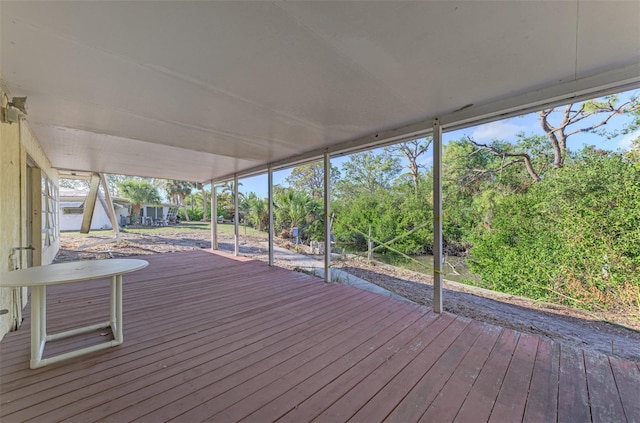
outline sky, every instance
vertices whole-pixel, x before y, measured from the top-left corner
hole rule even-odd
[[[542,134],[538,116],[535,112],[527,115],[505,119],[450,132],[443,133],[443,142],[446,146],[449,141],[470,137],[478,143],[487,143],[497,139],[509,141],[515,141],[519,132],[527,135]],[[609,150],[628,150],[631,146],[632,141],[640,136],[640,129],[632,133],[609,140],[594,134],[578,134],[568,138],[568,147],[572,150],[578,150],[587,145],[594,145],[598,148]],[[264,199],[267,195],[267,173],[260,175],[240,179],[240,192],[246,193],[253,192]],[[286,179],[291,172],[291,168],[274,171],[273,178],[274,185],[281,185],[286,186]],[[620,129],[626,120],[613,117],[607,126],[608,130]],[[619,94],[621,102],[633,95],[640,95],[640,89]],[[348,160],[348,156],[344,156],[330,160],[332,165],[340,167],[342,163]],[[427,168],[432,164],[432,149],[424,157],[423,163]]]

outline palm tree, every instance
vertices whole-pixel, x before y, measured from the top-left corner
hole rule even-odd
[[[192,183],[186,181],[172,180],[167,180],[164,184],[164,188],[172,202],[182,207],[185,216],[185,220],[189,222],[189,216],[186,207],[185,200],[186,196],[190,195],[193,187]]]
[[[248,196],[246,200],[248,207],[248,220],[252,223],[254,227],[261,231],[268,225],[269,218],[268,199],[262,199],[258,197],[255,193],[251,192]]]
[[[226,196],[228,197],[230,205],[229,213],[232,214],[235,206],[235,202],[233,181],[227,181],[221,186],[220,196],[223,197],[223,202]],[[238,206],[239,210],[238,211],[239,215],[242,214],[243,200],[244,202],[245,198],[244,193],[238,192]],[[238,188],[243,185],[241,182],[238,182]]]
[[[278,227],[291,233],[294,227],[299,227],[306,223],[307,217],[306,205],[311,201],[310,196],[306,193],[297,191],[290,189],[277,189],[274,198],[276,216],[278,223]]]
[[[132,221],[133,223],[140,215],[141,204],[148,204],[152,205],[161,203],[161,199],[156,187],[153,186],[149,181],[145,180],[126,179],[122,181],[118,182],[118,188],[121,195],[130,200],[132,204]]]
[[[207,192],[204,187],[204,184],[198,182],[193,184],[195,188],[201,191],[202,199],[203,216],[203,220],[206,220],[207,216],[208,201],[206,200],[210,197],[207,194]]]

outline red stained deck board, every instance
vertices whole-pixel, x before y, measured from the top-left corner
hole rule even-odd
[[[0,420],[4,423],[32,421],[158,421],[175,415],[175,421],[209,420],[214,421],[338,421],[373,422],[397,415],[428,421],[487,421],[492,412],[511,421],[535,421],[592,421],[613,420],[640,422],[640,368],[637,363],[577,350],[512,331],[446,314],[436,315],[426,308],[336,284],[327,284],[312,276],[268,266],[261,262],[205,251],[144,256],[151,266],[124,277],[125,344],[41,369],[29,370],[29,309],[24,310],[25,324],[20,331],[8,334],[0,344]],[[106,319],[108,312],[108,280],[50,287],[48,309],[49,332]],[[50,343],[50,353],[91,341],[89,337]]]
[[[521,421],[524,413],[527,398],[539,340],[537,336],[526,334],[522,334],[519,339],[508,369],[489,419],[490,422],[501,423],[507,421]]]
[[[300,333],[300,321],[293,320],[290,325],[295,328],[287,331],[288,325],[284,323],[289,317],[284,316],[277,320],[265,322],[263,325],[250,328],[250,333],[233,334],[231,338],[214,335],[213,339],[205,337],[199,340],[204,335],[199,333],[193,336],[201,346],[197,348],[185,350],[178,346],[152,358],[145,358],[139,362],[142,367],[128,371],[97,384],[86,387],[82,392],[84,400],[80,402],[75,401],[69,406],[50,413],[58,418],[69,417],[86,409],[84,417],[89,418],[104,416],[126,407],[132,403],[138,403],[144,399],[166,391],[171,385],[167,386],[167,379],[172,378],[184,379],[198,374],[208,367],[232,364],[243,357],[232,353],[246,345],[252,345],[245,354],[257,351],[265,352],[282,338],[275,334],[284,332],[283,339],[293,342],[296,338],[290,337],[291,333]],[[322,330],[330,323],[320,317],[326,310],[310,308],[307,319]],[[61,398],[56,398],[50,406],[60,406]],[[306,327],[306,335],[313,335],[315,329]],[[301,316],[305,316],[301,309],[294,309],[290,312],[300,312]],[[67,399],[71,401],[78,395],[70,394]],[[236,328],[231,332],[237,332]]]
[[[589,401],[583,355],[581,350],[564,346],[561,348],[560,361],[559,386],[558,409],[558,422],[571,421],[579,421],[584,422],[591,421],[591,413],[589,407]]]
[[[236,421],[240,420],[248,415],[249,404],[253,408],[266,404],[286,391],[288,387],[297,386],[309,379],[334,379],[352,367],[367,359],[380,362],[390,359],[394,351],[404,347],[406,341],[406,337],[421,330],[426,320],[431,321],[436,317],[431,313],[425,315],[424,310],[417,310],[404,318],[379,332],[372,338],[341,354],[330,354],[321,355],[284,376],[273,381],[269,385],[238,402],[211,418],[227,421]],[[352,363],[350,367],[344,366],[345,362]],[[343,357],[348,359],[343,361]]]
[[[462,405],[458,413],[455,418],[455,422],[467,422],[471,423],[488,421],[491,411],[496,400],[501,387],[513,353],[517,344],[520,334],[511,330],[504,330],[501,334],[493,350],[466,398],[462,399]]]
[[[428,421],[439,421],[443,422],[452,421],[456,415],[461,405],[461,401],[453,401],[453,399],[465,398],[472,387],[474,382],[494,347],[502,329],[496,326],[490,325],[486,325],[472,349],[465,357],[438,395],[426,411],[421,420]]]
[[[587,384],[593,420],[598,422],[617,421],[625,421],[626,419],[620,398],[620,394],[616,386],[612,370],[607,356],[594,354],[584,354],[587,379]]]
[[[316,333],[298,329],[288,334],[289,338],[285,338],[278,343],[274,343],[263,348],[255,349],[242,348],[239,355],[226,356],[210,363],[205,363],[179,376],[183,378],[198,378],[195,382],[205,385],[213,383],[251,366],[265,358],[278,354],[284,349],[309,339],[315,339]],[[154,408],[147,409],[146,404],[155,402],[162,396],[162,392],[156,393],[153,388],[151,392],[135,393],[136,399],[135,403],[140,405],[141,410],[130,411],[122,410],[124,414],[130,413],[151,412]],[[349,312],[356,314],[345,317],[335,315],[335,320],[331,320],[334,326],[340,322],[358,318],[366,318],[368,314],[361,308],[357,307]],[[180,398],[179,392],[172,389],[167,399],[162,405]],[[380,311],[380,307],[372,307],[365,304],[365,310],[373,312]],[[96,413],[105,412],[113,412],[113,410],[99,410],[91,410]],[[326,325],[320,328],[324,331],[332,325]],[[189,394],[189,387],[183,387]],[[123,398],[123,404],[128,398]],[[206,376],[208,372],[211,376]]]
[[[189,389],[185,391],[187,395],[180,400],[160,408],[140,420],[150,422],[165,421],[178,416],[181,421],[202,421],[219,411],[227,404],[231,404],[296,368],[301,364],[311,360],[322,354],[331,354],[336,347],[338,355],[351,346],[365,341],[382,329],[403,318],[408,314],[406,309],[392,309],[387,312],[371,314],[361,321],[363,325],[351,325],[353,321],[343,327],[338,327],[320,336],[305,341],[255,363],[250,367],[239,368],[232,374],[216,383],[203,386],[199,383],[196,390]]]
[[[416,356],[384,386],[384,388],[377,392],[365,406],[359,410],[361,414],[353,417],[354,421],[373,421],[370,419],[377,419],[390,413],[405,397],[426,372],[445,354],[447,350],[465,330],[470,323],[467,319],[456,318],[452,323],[434,337],[422,351]]]
[[[255,393],[264,388],[266,393],[268,385],[275,385],[277,381],[289,376],[287,380],[289,386],[303,380],[307,377],[322,371],[340,357],[350,356],[360,349],[375,351],[386,341],[413,324],[421,317],[422,313],[416,311],[405,315],[397,320],[385,319],[384,326],[380,326],[367,333],[366,331],[358,333],[343,341],[334,344],[333,340],[324,341],[324,345],[315,347],[313,352],[315,356],[311,359],[311,354],[299,357],[302,361],[283,363],[265,373],[263,380],[251,379],[229,391],[219,398],[225,401],[223,397],[247,399],[247,393]],[[216,404],[213,411],[222,410],[214,414],[209,410],[211,401],[203,404],[187,413],[183,417],[188,419],[193,417],[198,418],[203,417],[210,419],[224,421],[236,421],[247,415],[247,405],[255,407],[260,403],[254,400],[243,403],[237,402],[231,407],[224,408]]]
[[[559,361],[560,357],[560,345],[547,340],[541,340],[539,344],[530,385],[528,398],[523,421],[533,423],[555,421],[557,416],[558,394]]]
[[[385,420],[389,422],[415,422],[420,421],[421,417],[440,391],[457,367],[467,354],[484,329],[484,324],[473,320],[455,340],[441,357],[432,365],[427,361],[423,367],[428,370],[406,396]]]
[[[93,367],[92,377],[101,372],[107,377],[112,371],[113,366],[118,366],[119,371],[126,374],[122,379],[130,382],[139,373],[139,369],[149,362],[156,362],[162,360],[164,366],[185,361],[191,356],[195,356],[199,353],[212,353],[218,344],[227,346],[232,350],[234,342],[241,341],[249,343],[258,338],[268,338],[270,342],[278,337],[273,334],[287,329],[288,315],[280,316],[273,313],[267,313],[262,317],[269,319],[255,326],[252,319],[247,319],[248,328],[242,330],[235,325],[223,325],[229,327],[224,331],[220,331],[213,328],[207,330],[203,328],[186,336],[176,336],[172,342],[160,345],[147,343],[151,348],[140,351],[149,355],[139,354],[135,357],[129,354],[104,361],[99,365]],[[299,325],[304,323],[315,324],[323,323],[317,318],[324,313],[325,309],[319,308],[323,302],[311,307],[304,300],[296,306],[285,310],[285,314],[292,313],[299,313],[300,320],[290,323]],[[64,385],[59,384],[66,379],[59,378],[53,381],[58,384],[58,388],[63,388],[69,391],[82,388],[87,382],[80,379],[71,380],[67,379]],[[334,309],[337,314],[343,307],[346,311],[354,306],[347,301],[353,297],[346,297],[342,308]],[[27,401],[32,401],[26,397],[36,392],[23,391],[19,393]],[[85,390],[83,394],[88,395],[100,386],[91,386],[89,390]],[[51,406],[61,406],[62,400],[59,396]],[[185,345],[190,348],[178,355],[175,349],[184,349]],[[28,386],[40,389],[43,381]],[[13,402],[12,406],[17,406],[13,395],[5,399]],[[48,396],[40,394],[38,398],[42,403]],[[70,400],[77,399],[74,395],[70,395]],[[148,370],[153,372],[153,366]],[[304,326],[307,331],[311,328]],[[354,299],[359,300],[357,294]]]
[[[302,382],[259,409],[244,420],[258,423],[266,421],[274,421],[295,408],[299,408],[310,416],[315,416],[324,410],[315,407],[330,404],[346,392],[351,393],[353,387],[357,393],[367,392],[380,379],[382,384],[386,383],[391,375],[395,375],[396,371],[380,368],[392,363],[396,363],[402,367],[406,365],[406,355],[417,354],[421,349],[429,333],[433,337],[447,326],[454,319],[449,316],[428,313],[412,325],[401,331],[395,336],[391,336],[387,342],[373,352],[366,344],[335,361],[331,365],[312,375]],[[398,355],[404,356],[399,359]]]
[[[609,360],[618,390],[625,414],[626,418],[628,422],[640,423],[640,363],[635,363],[610,356]]]
[[[125,340],[128,346],[126,351],[130,352],[132,347],[137,348],[144,341],[152,342],[155,346],[159,337],[163,342],[171,340],[171,334],[176,332],[175,329],[181,329],[174,337],[184,337],[184,326],[189,327],[192,332],[196,333],[200,331],[212,328],[211,321],[215,319],[218,324],[216,328],[221,327],[223,322],[234,325],[242,321],[241,316],[259,316],[261,312],[268,310],[284,301],[293,305],[298,301],[310,301],[314,299],[314,294],[305,288],[285,293],[274,293],[274,297],[264,296],[264,305],[257,307],[249,307],[245,308],[245,304],[236,304],[230,311],[225,307],[214,310],[209,314],[198,314],[188,313],[189,308],[176,307],[175,312],[177,317],[168,321],[162,328],[161,332],[149,330],[148,326],[163,315],[151,315],[148,319],[141,322],[135,319],[128,319],[129,314],[125,310],[125,323],[130,323],[125,328]],[[57,376],[61,372],[73,370],[73,365],[61,365],[33,370],[28,368],[29,346],[23,343],[21,365],[11,367],[14,371],[19,370],[19,374],[2,374],[3,388],[13,389],[11,381],[17,381],[23,384],[21,380],[24,376],[31,376],[35,373],[42,373],[50,377]],[[111,349],[106,352],[110,353],[115,350]]]

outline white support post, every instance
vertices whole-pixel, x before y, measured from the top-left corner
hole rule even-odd
[[[211,244],[213,250],[218,250],[217,224],[217,188],[212,181],[211,186],[211,215],[212,219],[211,224]]]
[[[274,266],[274,227],[273,204],[273,170],[270,165],[268,168],[268,212],[269,216],[268,231],[268,258],[269,266]]]
[[[331,227],[330,204],[330,156],[328,151],[325,151],[324,156],[324,204],[325,226],[325,255],[324,259],[325,271],[324,273],[325,277],[325,282],[331,282]]]
[[[442,257],[443,244],[442,235],[442,153],[443,149],[442,144],[442,130],[438,118],[433,121],[433,231],[434,235],[433,244],[434,268],[433,295],[433,310],[437,313],[443,312],[442,297],[442,266],[443,262]]]
[[[237,174],[234,174],[234,255],[237,256],[239,255],[239,208],[238,187],[238,178]]]
[[[100,177],[98,173],[92,173],[90,181],[90,188],[84,203],[84,208],[83,217],[81,225],[80,233],[86,234],[90,232],[91,225],[92,219],[94,213],[95,207],[98,197],[99,187],[101,182]]]
[[[99,177],[103,187],[105,197],[105,201],[108,209],[108,216],[112,224],[113,230],[116,235],[116,239],[118,239],[120,235],[119,224],[116,217],[115,210],[110,192],[108,183],[104,173],[99,173]]]

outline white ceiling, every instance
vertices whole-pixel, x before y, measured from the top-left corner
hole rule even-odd
[[[1,69],[4,88],[14,96],[28,96],[28,122],[55,168],[201,181],[216,179],[315,153],[327,148],[334,150],[376,140],[376,134],[400,136],[417,129],[425,129],[432,118],[445,116],[472,103],[465,116],[471,120],[487,110],[495,115],[503,107],[526,107],[531,98],[575,95],[575,86],[587,91],[640,81],[640,2],[584,1],[542,2],[445,1],[441,2],[234,2],[148,1],[14,2],[1,1]]]

